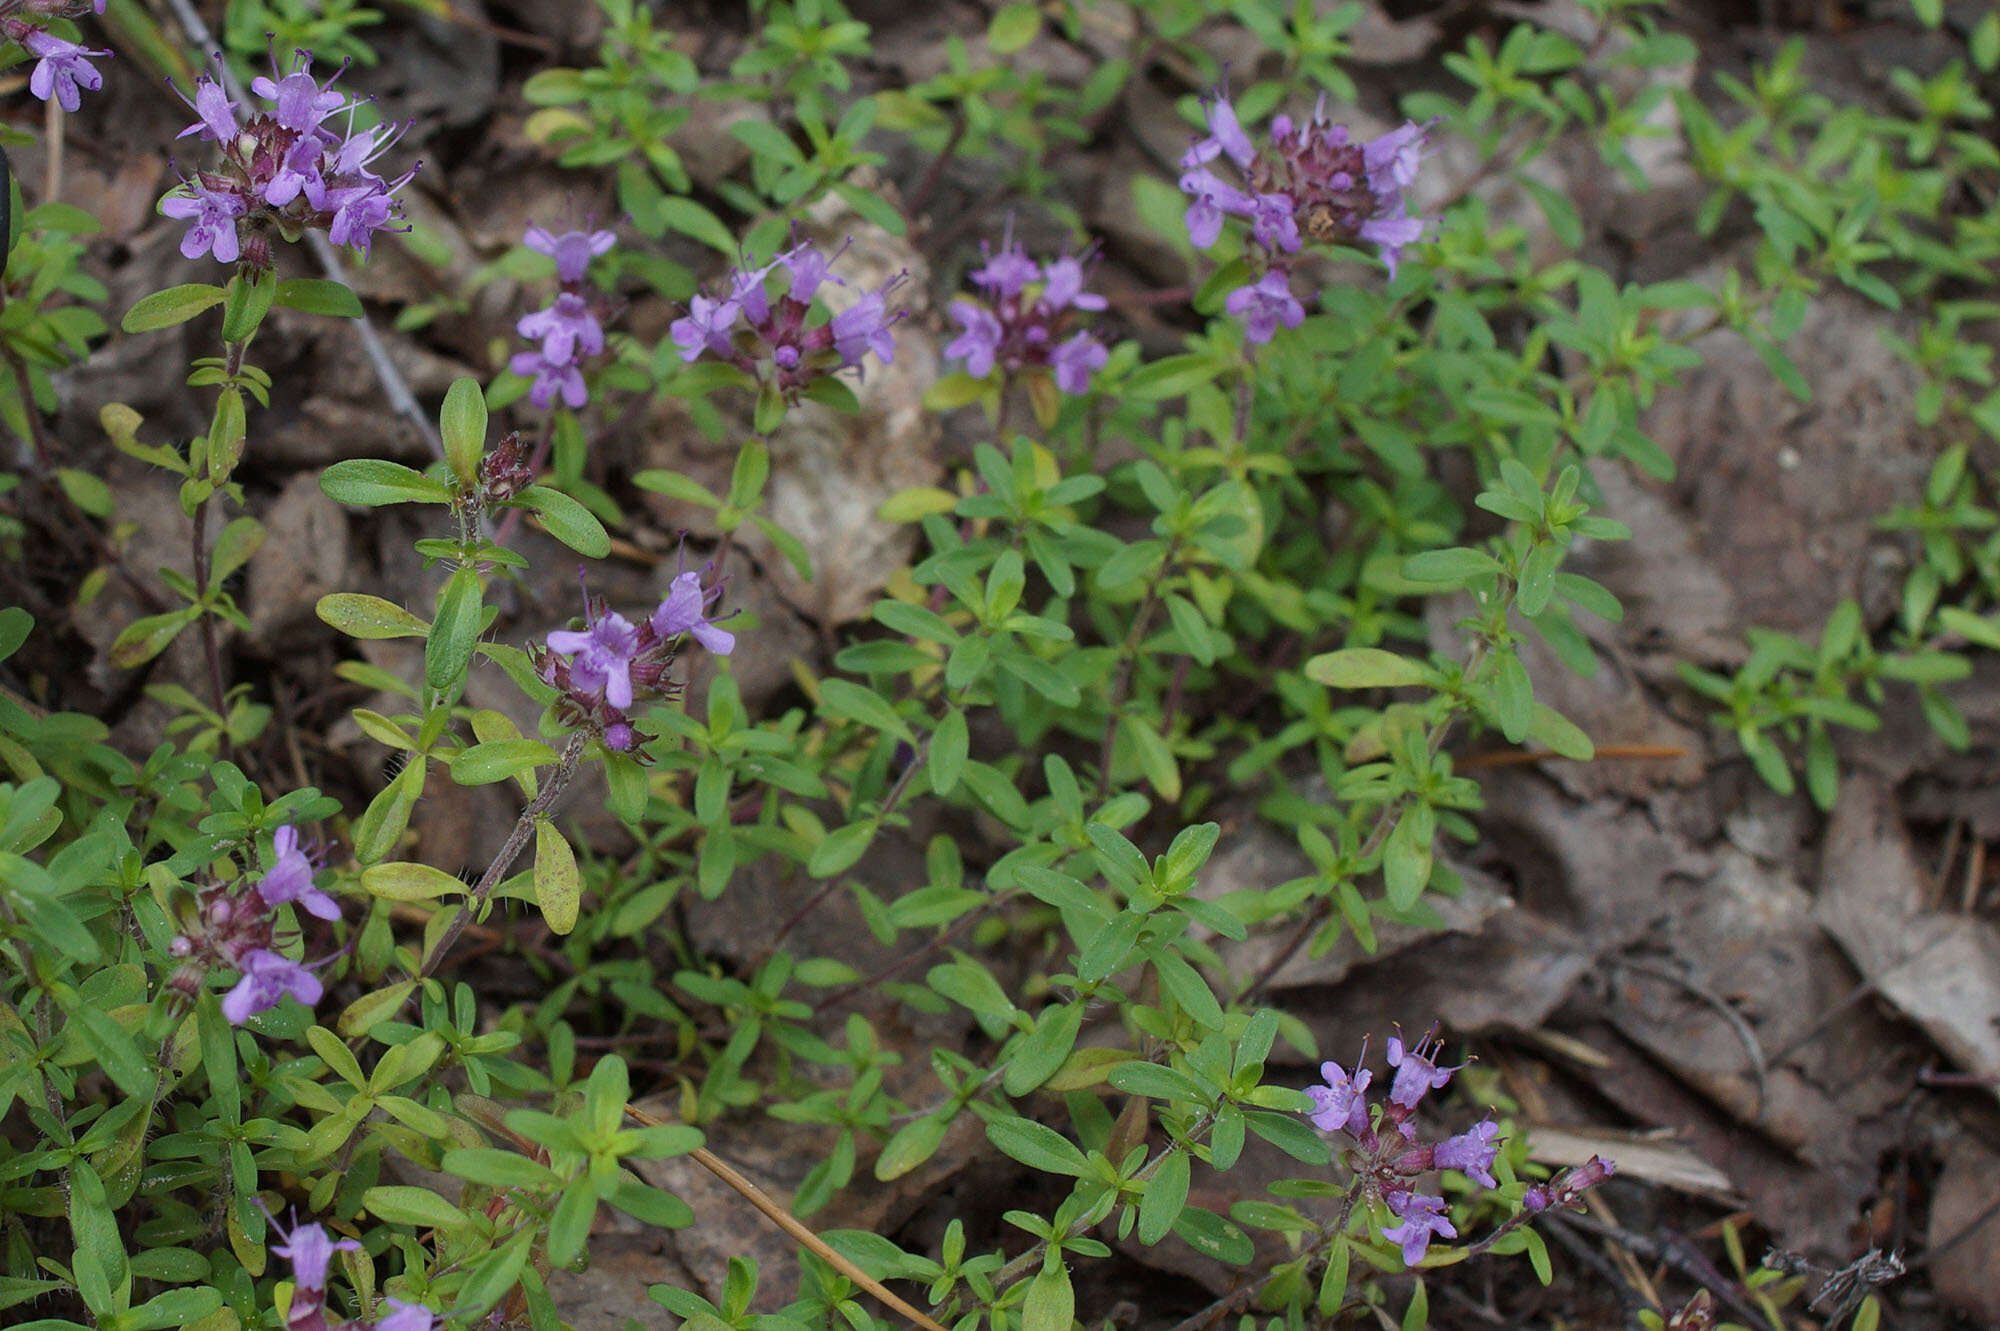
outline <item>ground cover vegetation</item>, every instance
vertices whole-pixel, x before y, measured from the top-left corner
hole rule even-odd
[[[976,5],[918,16],[823,0],[680,8],[617,0],[550,26],[533,6],[0,0],[12,85],[0,415],[16,446],[0,485],[0,1189],[0,1319],[48,1330],[684,1325],[745,1331],[1512,1325],[1940,1325],[1974,1279],[1921,1266],[1981,1240],[1996,1207],[1942,1215],[1993,1133],[1995,949],[1976,776],[1931,791],[1945,872],[1967,856],[1958,912],[1909,911],[1925,962],[1854,912],[1821,916],[1898,1055],[1871,1061],[1865,1109],[1823,1092],[1815,1008],[1646,959],[1673,921],[1632,887],[1719,879],[1594,825],[1603,788],[1654,765],[1733,773],[1731,841],[1788,818],[1856,858],[1882,851],[1883,735],[1941,765],[1989,751],[2000,588],[1991,343],[2000,13],[1928,0],[1761,23],[1745,57],[1715,60],[1684,16],[1647,0],[1419,7],[1208,0]],[[1843,519],[1889,553],[1664,650],[1642,705],[1592,692],[1631,673],[1620,623],[1699,600],[1630,573],[1682,568],[1653,497],[1770,441],[1664,437],[1714,361],[1742,351],[1753,389],[1802,413],[1830,393],[1810,346],[1832,310],[1898,366],[1901,479]],[[1712,1121],[1520,1074],[1526,1048],[1581,1073],[1613,1062],[1554,1016],[1586,973],[1665,986],[1748,1070],[1714,1069],[1695,1035],[1616,1029],[1806,1169],[1732,1165],[1625,1130]],[[1534,790],[1601,855],[1576,925],[1508,936],[1549,906],[1503,838]],[[1896,33],[1870,105],[1819,87],[1804,34]],[[1680,267],[1617,251],[1606,218],[1685,206]],[[1831,1129],[1868,1141],[1899,1104],[1899,1191],[1822,1147]],[[118,113],[138,170],[80,127]],[[1909,1065],[1934,1042],[1957,1071]]]

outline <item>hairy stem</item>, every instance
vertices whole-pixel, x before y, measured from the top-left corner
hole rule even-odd
[[[431,976],[465,930],[474,915],[478,913],[534,833],[540,819],[556,802],[576,773],[588,736],[587,732],[579,731],[571,734],[561,751],[557,766],[544,782],[535,798],[525,807],[501,848],[474,887],[470,897],[426,956],[418,972],[419,979]]]

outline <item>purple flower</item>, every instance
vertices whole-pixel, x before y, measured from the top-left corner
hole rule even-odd
[[[1407,1110],[1414,1109],[1428,1092],[1445,1086],[1458,1068],[1439,1068],[1432,1059],[1439,1049],[1437,1045],[1406,1047],[1399,1037],[1391,1037],[1387,1044],[1387,1062],[1397,1070],[1389,1094],[1390,1102]]]
[[[603,331],[582,296],[563,291],[549,308],[521,318],[516,326],[521,336],[541,342],[541,354],[551,364],[571,363],[581,355],[595,355],[604,349]]]
[[[1065,392],[1078,396],[1088,391],[1092,375],[1108,362],[1109,351],[1089,333],[1079,332],[1056,348],[1050,357],[1057,384]]]
[[[1400,1244],[1405,1265],[1413,1267],[1423,1260],[1432,1234],[1453,1239],[1458,1233],[1443,1213],[1445,1204],[1442,1198],[1400,1190],[1387,1193],[1385,1200],[1391,1212],[1399,1218],[1400,1224],[1381,1230],[1383,1238]]]
[[[1488,1188],[1499,1186],[1489,1170],[1497,1154],[1498,1124],[1489,1119],[1482,1121],[1467,1131],[1437,1143],[1433,1155],[1434,1167],[1458,1170],[1476,1182]]]
[[[283,207],[303,192],[307,194],[315,207],[323,206],[327,190],[319,172],[324,147],[314,136],[301,136],[283,156],[263,191],[264,201],[274,207]]]
[[[1225,183],[1205,168],[1198,168],[1183,174],[1179,188],[1194,197],[1183,218],[1191,241],[1196,249],[1206,249],[1219,240],[1224,214],[1249,214],[1254,205],[1249,195]]]
[[[700,357],[704,350],[711,350],[721,356],[726,356],[732,351],[729,336],[741,308],[735,300],[715,301],[704,295],[697,294],[690,299],[689,314],[670,325],[670,337],[681,350],[683,362],[691,362]]]
[[[324,120],[347,101],[343,95],[330,90],[331,83],[339,77],[340,71],[331,76],[324,87],[311,77],[312,55],[300,49],[295,52],[292,70],[276,79],[260,75],[251,81],[251,91],[274,103],[273,118],[278,125],[303,135],[314,136]],[[273,75],[278,75],[278,71],[273,57]]]
[[[177,139],[199,133],[219,143],[232,143],[240,132],[235,115],[239,105],[229,99],[223,87],[212,78],[204,76],[197,79],[193,99],[185,99],[197,115],[197,121],[180,132]]]
[[[1301,240],[1295,218],[1295,202],[1289,195],[1281,193],[1267,193],[1255,195],[1251,202],[1250,215],[1253,239],[1268,249],[1295,252],[1301,248]]]
[[[559,393],[567,407],[578,410],[588,401],[588,388],[578,367],[573,362],[553,362],[539,349],[517,352],[509,361],[509,368],[514,374],[532,378],[528,396],[531,404],[537,408],[547,408]]]
[[[729,288],[727,302],[736,305],[752,325],[762,325],[770,315],[768,297],[764,289],[765,278],[776,265],[774,261],[759,267],[742,266],[731,270],[729,277]]]
[[[885,295],[899,279],[893,279],[882,288],[869,292],[853,305],[834,316],[830,325],[830,331],[844,368],[857,365],[865,354],[871,351],[885,364],[894,363],[894,342],[889,329],[902,317],[901,311],[893,315],[887,311]]]
[[[1081,262],[1073,256],[1064,256],[1044,266],[1042,272],[1045,284],[1040,301],[1053,313],[1069,308],[1091,311],[1101,311],[1108,305],[1104,296],[1084,291],[1085,274]]]
[[[624,722],[615,722],[606,726],[604,733],[604,743],[607,748],[622,752],[630,749],[634,738],[634,733],[631,726]]]
[[[353,1240],[332,1241],[321,1224],[309,1223],[298,1225],[287,1235],[280,1228],[279,1233],[286,1241],[283,1245],[272,1245],[272,1252],[291,1261],[296,1285],[300,1291],[324,1292],[331,1255],[338,1251],[359,1251],[362,1245]]]
[[[830,280],[840,285],[839,279],[829,277],[829,259],[811,244],[802,244],[777,256],[776,262],[785,266],[792,279],[788,292],[789,298],[802,304],[809,304],[822,283]]]
[[[316,1004],[323,994],[323,984],[309,969],[272,951],[260,948],[249,951],[240,962],[242,978],[221,1001],[222,1014],[233,1024],[243,1024],[249,1017],[273,1008],[288,994],[309,1007]]]
[[[337,245],[350,245],[366,256],[370,251],[373,233],[385,227],[394,213],[394,203],[389,192],[407,181],[407,175],[393,185],[384,185],[381,181],[369,180],[361,184],[331,191],[326,198],[335,211],[328,229],[328,238]]]
[[[389,1315],[382,1318],[374,1324],[374,1331],[432,1331],[435,1321],[435,1315],[429,1308],[390,1297],[385,1301],[393,1308]]]
[[[1407,121],[1404,126],[1381,135],[1363,146],[1364,166],[1372,189],[1383,194],[1407,189],[1416,179],[1427,128]]]
[[[590,232],[575,230],[556,235],[541,227],[532,227],[524,235],[524,245],[555,260],[559,281],[569,286],[581,281],[591,258],[602,255],[616,244],[615,234],[605,230]]]
[[[1286,328],[1297,328],[1306,316],[1303,307],[1291,293],[1285,273],[1274,269],[1269,271],[1255,284],[1237,288],[1225,299],[1225,309],[1230,315],[1245,318],[1246,335],[1253,344],[1269,343],[1281,322]]]
[[[661,640],[669,639],[683,633],[690,633],[709,651],[720,656],[728,656],[733,650],[735,639],[733,634],[721,628],[707,616],[707,610],[721,594],[721,586],[702,587],[698,572],[690,570],[679,573],[671,582],[668,594],[651,616],[650,625]]]
[[[1251,241],[1272,254],[1297,252],[1305,236],[1340,245],[1359,239],[1378,244],[1393,278],[1402,247],[1421,237],[1425,223],[1408,217],[1403,194],[1417,179],[1427,127],[1409,122],[1364,144],[1355,142],[1345,126],[1330,123],[1323,96],[1308,123],[1298,126],[1285,114],[1272,119],[1270,144],[1261,151],[1250,142],[1227,99],[1217,96],[1208,103],[1210,135],[1194,142],[1182,159],[1181,190],[1191,197],[1185,220],[1192,243],[1204,250],[1219,237],[1225,216],[1235,214],[1251,220]],[[1217,177],[1214,168],[1224,156],[1236,166],[1241,182],[1252,194]]]
[[[1379,245],[1391,279],[1395,276],[1402,246],[1421,240],[1426,223],[1421,219],[1400,214],[1377,216],[1362,223],[1358,233],[1360,238]]]
[[[1334,1061],[1322,1063],[1321,1072],[1326,1084],[1307,1088],[1307,1093],[1315,1104],[1310,1116],[1315,1126],[1325,1131],[1345,1131],[1357,1137],[1367,1130],[1368,1116],[1364,1093],[1372,1079],[1372,1072],[1361,1065],[1358,1059],[1356,1072],[1351,1076]]]
[[[276,864],[257,884],[256,891],[268,906],[274,907],[285,902],[296,902],[309,913],[323,920],[331,921],[340,918],[340,907],[333,897],[313,885],[314,867],[311,860],[300,850],[297,830],[290,826],[283,826],[275,834]]]
[[[160,203],[160,211],[170,218],[193,221],[180,247],[182,254],[191,259],[210,252],[219,263],[234,263],[241,253],[235,222],[248,208],[242,196],[211,189],[199,182],[189,182],[190,194],[170,194]]]
[[[639,645],[637,628],[618,614],[607,610],[583,631],[559,630],[548,635],[547,642],[551,651],[570,656],[569,677],[575,688],[587,693],[603,688],[605,700],[620,710],[633,704],[633,691],[630,670]]]
[[[1228,98],[1218,93],[1207,103],[1207,119],[1211,135],[1204,143],[1211,143],[1239,167],[1247,170],[1254,158],[1255,151]],[[1209,160],[1213,155],[1212,151],[1202,160]]]
[[[374,181],[381,180],[368,169],[373,162],[401,139],[409,127],[407,122],[398,126],[379,125],[361,130],[352,130],[346,140],[335,149],[331,173],[337,175],[351,175]],[[385,188],[397,188],[385,184]]]
[[[992,255],[983,267],[970,273],[970,280],[1001,298],[1018,296],[1029,282],[1034,281],[1042,271],[1027,255],[1024,249],[1015,245],[1009,239],[998,254]]]
[[[53,99],[65,112],[77,112],[81,102],[80,89],[95,91],[101,87],[102,74],[87,62],[91,59],[111,56],[111,51],[93,49],[56,37],[41,29],[34,29],[21,39],[22,45],[39,59],[30,76],[29,87],[33,95],[46,102]]]
[[[964,360],[966,373],[975,378],[985,378],[993,369],[1004,331],[999,320],[987,309],[970,301],[960,300],[952,302],[950,314],[965,330],[944,348],[944,356]]]

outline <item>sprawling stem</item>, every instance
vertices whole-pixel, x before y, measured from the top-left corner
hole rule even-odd
[[[552,807],[575,775],[589,736],[587,732],[579,731],[571,734],[560,753],[556,767],[543,782],[536,797],[525,807],[501,848],[476,884],[467,903],[453,918],[435,945],[429,950],[418,972],[418,978],[428,977],[435,971],[472,919],[481,909],[536,830],[540,818]]]

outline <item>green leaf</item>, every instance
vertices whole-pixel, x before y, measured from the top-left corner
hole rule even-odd
[[[1008,646],[996,650],[993,655],[994,663],[1020,680],[1057,707],[1069,708],[1080,705],[1082,695],[1076,685],[1053,664],[1027,651]]]
[[[854,721],[913,744],[915,739],[907,724],[889,702],[871,690],[844,679],[829,677],[819,681],[820,710],[830,716]]]
[[[1082,1177],[1087,1167],[1084,1155],[1074,1144],[1051,1128],[1033,1120],[1017,1116],[994,1118],[986,1124],[986,1136],[998,1150],[1014,1159],[1044,1172]]]
[[[512,502],[536,512],[550,534],[578,553],[589,558],[603,558],[611,552],[610,538],[599,520],[581,503],[567,494],[546,486],[533,485],[520,492]]]
[[[1564,552],[1561,546],[1553,542],[1542,542],[1532,548],[1523,562],[1516,594],[1516,605],[1522,614],[1532,617],[1539,614],[1547,605],[1555,585],[1555,576]]]
[[[496,783],[542,766],[554,765],[561,757],[550,745],[538,740],[522,738],[504,738],[473,745],[459,752],[449,763],[453,780],[464,787]]]
[[[813,877],[827,878],[851,868],[865,854],[877,830],[877,824],[871,820],[863,820],[842,827],[824,838],[814,850],[806,867]]]
[[[447,392],[440,411],[440,431],[448,465],[461,484],[469,488],[476,484],[480,461],[485,449],[488,426],[488,414],[484,396],[476,379],[461,377],[454,380]]]
[[[129,334],[148,332],[179,325],[223,301],[227,293],[220,287],[204,283],[195,283],[175,286],[142,298],[128,310],[121,324],[122,330]]]
[[[85,1044],[96,1054],[96,1063],[126,1095],[149,1100],[155,1090],[155,1077],[129,1031],[105,1011],[88,1003],[82,1003],[68,1010],[67,1018],[81,1026]]]
[[[1019,1098],[1046,1082],[1068,1057],[1080,1029],[1084,1005],[1081,1001],[1044,1006],[1033,1030],[1017,1043],[1001,1083],[1007,1094]]]
[[[227,286],[222,334],[226,342],[245,343],[254,336],[272,305],[276,289],[276,280],[272,275],[254,270],[239,269]]]
[[[549,821],[545,819],[537,823],[533,883],[536,901],[549,928],[556,935],[566,935],[574,929],[579,915],[582,880],[573,851],[563,834]]]
[[[1513,649],[1502,647],[1495,651],[1491,699],[1504,735],[1510,743],[1520,744],[1526,736],[1533,720],[1533,689],[1527,670]]]
[[[598,1211],[598,1194],[586,1179],[579,1179],[562,1190],[562,1199],[556,1202],[556,1212],[548,1221],[548,1261],[559,1267],[569,1266],[584,1249],[584,1241],[590,1237],[590,1223]]]
[[[91,473],[71,468],[60,468],[54,473],[57,481],[70,501],[87,514],[102,519],[111,517],[114,507],[114,499],[109,485],[99,477]]]
[[[1190,1182],[1190,1161],[1186,1150],[1170,1150],[1145,1185],[1139,1208],[1137,1232],[1141,1242],[1150,1245],[1158,1243],[1171,1229],[1186,1204]]]
[[[1404,686],[1435,683],[1435,672],[1429,667],[1411,658],[1377,648],[1351,648],[1315,656],[1304,664],[1303,673],[1312,681],[1331,687],[1350,689]]]
[[[428,1189],[411,1186],[385,1186],[368,1187],[362,1194],[362,1205],[369,1213],[391,1223],[451,1230],[467,1225],[467,1218],[459,1209]]]
[[[376,794],[355,824],[352,837],[356,860],[365,865],[373,864],[394,850],[407,829],[410,817],[424,789],[428,764],[422,756],[416,756],[409,761],[397,777]]]
[[[1206,1091],[1186,1073],[1160,1064],[1135,1060],[1120,1064],[1111,1070],[1107,1078],[1111,1085],[1126,1092],[1185,1105],[1205,1105],[1214,1099],[1213,1094]]]
[[[109,654],[113,664],[126,669],[134,668],[151,660],[167,648],[185,627],[199,617],[200,611],[195,606],[183,609],[145,617],[127,626],[114,641]]]
[[[14,654],[26,640],[34,626],[33,616],[26,610],[17,606],[0,607],[0,661]]]
[[[563,1185],[553,1171],[515,1152],[490,1148],[463,1148],[447,1152],[442,1161],[443,1172],[476,1184],[504,1188],[520,1188],[553,1193]]]
[[[440,592],[436,616],[430,629],[425,647],[425,682],[437,693],[454,695],[463,685],[478,638],[482,620],[483,583],[473,568],[462,566],[455,570]]]
[[[1037,1274],[1029,1288],[1022,1307],[1021,1331],[1072,1331],[1074,1320],[1074,1293],[1067,1267],[1057,1260],[1047,1265]]]
[[[1417,902],[1430,878],[1433,862],[1433,841],[1435,830],[1435,814],[1430,805],[1416,802],[1406,810],[1391,833],[1384,851],[1383,870],[1387,901],[1393,910],[1407,911]]]
[[[366,1036],[378,1025],[394,1016],[402,1007],[420,982],[412,978],[363,995],[348,1005],[337,1019],[336,1028],[342,1036],[352,1039]]]
[[[709,209],[690,199],[676,195],[662,195],[656,206],[656,219],[662,228],[674,230],[711,246],[726,254],[734,255],[738,248],[738,238]]]
[[[757,434],[767,436],[773,433],[783,421],[788,409],[786,401],[774,380],[767,380],[760,390],[753,411],[753,428]]]
[[[916,522],[931,514],[951,512],[957,505],[957,497],[950,492],[934,486],[920,486],[900,491],[882,503],[878,511],[878,517],[885,522],[900,523]]]
[[[405,502],[450,504],[453,494],[448,486],[401,464],[378,459],[347,459],[332,464],[320,476],[320,486],[323,492],[338,502],[360,506],[380,506]]]
[[[931,787],[938,796],[947,796],[957,784],[963,772],[969,749],[968,724],[962,709],[952,707],[940,721],[930,740],[928,763]]]
[[[358,593],[330,593],[316,603],[316,613],[323,622],[356,639],[375,640],[424,636],[431,630],[428,622],[399,605],[379,597]]]
[[[1594,756],[1594,744],[1584,732],[1554,709],[1545,704],[1537,702],[1533,704],[1533,717],[1527,733],[1529,738],[1545,746],[1560,756],[1580,761],[1590,761]]]
[[[1035,37],[1041,28],[1042,18],[1038,5],[1031,0],[1017,0],[1001,7],[990,19],[987,38],[989,46],[996,54],[1007,55],[1025,48]],[[1067,1321],[1059,1331],[1068,1331]]]
[[[1457,586],[1475,578],[1504,572],[1504,567],[1490,555],[1475,549],[1459,547],[1427,551],[1411,556],[1404,561],[1402,567],[1403,576],[1410,581]]]
[[[874,1166],[874,1172],[878,1180],[888,1181],[905,1175],[931,1157],[942,1143],[952,1121],[950,1114],[934,1114],[921,1117],[903,1125],[884,1146]]]
[[[633,475],[632,480],[639,488],[712,509],[721,506],[721,499],[701,484],[678,472],[648,468]]]
[[[770,450],[760,439],[750,439],[741,446],[734,464],[727,499],[732,506],[746,509],[755,507],[763,493],[770,471]]]
[[[276,304],[311,314],[344,318],[362,318],[365,312],[356,293],[341,282],[319,278],[297,278],[278,282],[274,298]]]
[[[440,869],[418,862],[391,862],[372,866],[361,871],[360,880],[362,888],[373,896],[394,901],[415,901],[430,900],[447,893],[464,893],[468,886],[463,880]]]

